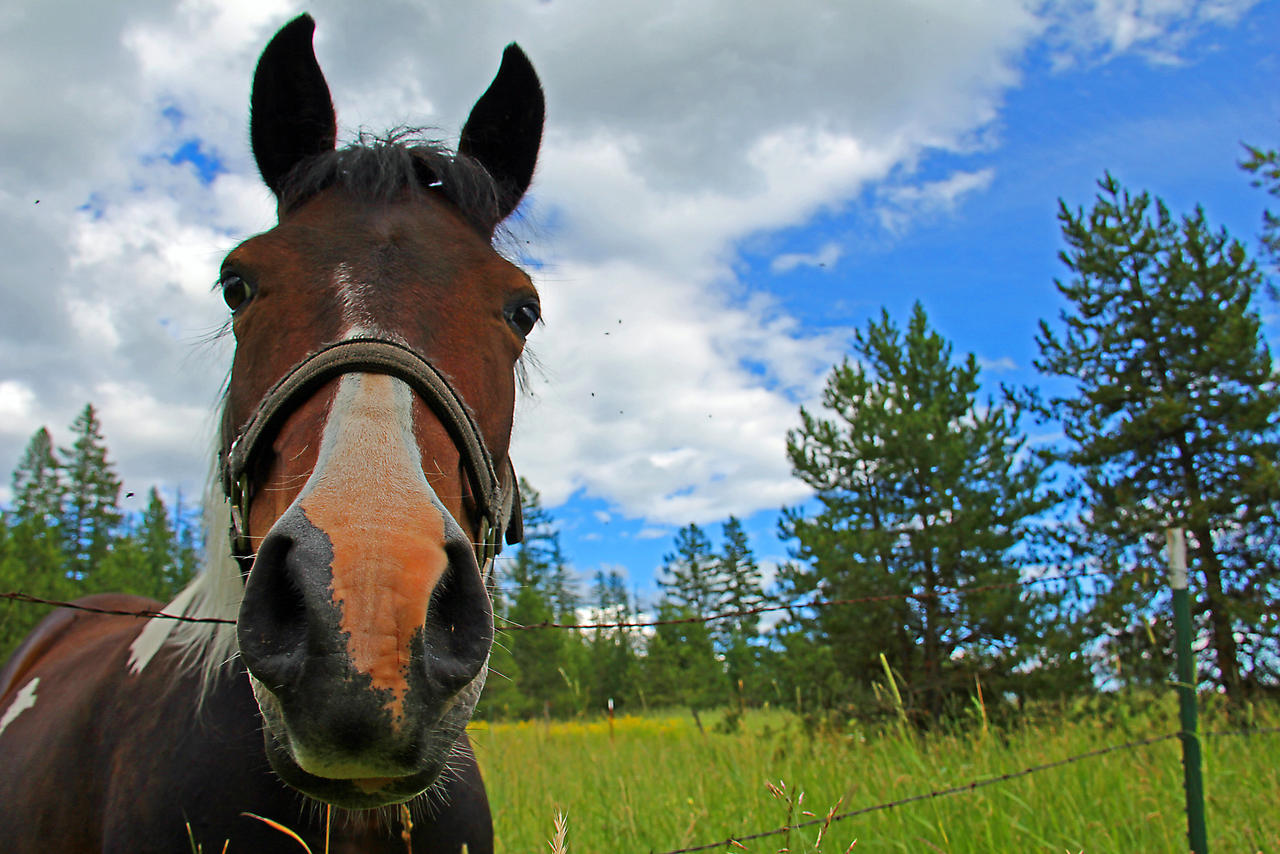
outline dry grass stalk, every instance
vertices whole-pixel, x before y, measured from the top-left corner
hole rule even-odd
[[[828,811],[825,820],[818,833],[815,843],[815,851],[820,850],[821,843],[826,834],[835,815],[843,803],[844,798],[842,796]]]
[[[307,854],[312,854],[311,850],[304,840],[294,831],[286,826],[271,819],[247,812],[243,812],[242,815],[258,820],[296,841]]]
[[[567,854],[568,850],[567,843],[567,813],[557,810],[555,815],[554,822],[555,831],[552,839],[548,843],[552,854]]]
[[[413,824],[410,811],[408,804],[401,804],[399,810],[400,821],[402,826],[401,837],[404,842],[407,854],[412,854],[412,835]]]

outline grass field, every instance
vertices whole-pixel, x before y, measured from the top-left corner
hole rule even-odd
[[[568,815],[568,850],[577,854],[671,851],[822,817],[835,805],[843,812],[1013,772],[1117,744],[1177,732],[1176,707],[1172,696],[1100,710],[1080,709],[1011,728],[973,726],[965,733],[906,737],[894,731],[806,732],[799,719],[777,711],[748,712],[741,730],[733,735],[714,732],[715,715],[703,714],[704,734],[688,712],[618,717],[612,738],[607,720],[474,724],[471,733],[493,805],[499,852],[548,852],[557,810]],[[1187,852],[1180,747],[1177,739],[1083,760],[985,787],[834,822],[816,848],[817,827],[716,849],[755,852],[800,851],[853,852]],[[1205,737],[1204,748],[1210,849],[1214,852],[1280,852],[1280,733]],[[1210,712],[1202,715],[1202,730],[1238,730],[1243,721]],[[1280,708],[1254,707],[1252,723],[1261,728],[1280,726]]]

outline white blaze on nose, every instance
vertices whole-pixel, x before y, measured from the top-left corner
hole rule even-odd
[[[35,706],[36,698],[36,689],[39,683],[39,677],[35,677],[25,684],[19,691],[0,719],[0,734],[24,711]]]
[[[343,376],[327,421],[315,470],[297,500],[308,521],[327,536],[332,546],[332,599],[341,612],[341,630],[347,637],[348,652],[357,671],[370,677],[375,688],[391,691],[390,709],[395,718],[401,717],[413,636],[425,626],[431,593],[447,569],[444,508],[423,475],[420,454],[412,428],[412,391],[403,381],[379,374],[354,374]]]

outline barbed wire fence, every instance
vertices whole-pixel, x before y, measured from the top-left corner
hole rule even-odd
[[[710,622],[782,611],[793,613],[804,610],[855,604],[862,604],[910,599],[921,600],[952,595],[962,595],[1046,584],[1086,578],[1101,578],[1114,579],[1114,574],[1095,571],[1040,576],[1015,582],[1010,582],[940,588],[930,591],[916,591],[869,595],[849,598],[821,599],[780,604],[761,605],[753,608],[721,612],[710,615],[656,620],[574,623],[542,622],[522,625],[503,618],[506,624],[500,628],[504,631],[523,631],[543,629],[571,629],[582,630],[659,627],[660,626]]]
[[[823,816],[767,830],[728,837],[715,842],[661,852],[661,854],[684,854],[737,847],[742,848],[744,843],[821,825],[826,826],[843,820],[948,796],[964,794],[1038,773],[1115,753],[1130,751],[1181,738],[1182,733],[1175,732],[1096,749],[1083,753],[1005,773],[981,778],[948,787],[842,812],[832,811]],[[1280,727],[1243,730],[1206,732],[1201,734],[1210,737],[1267,735],[1280,733]]]
[[[1116,753],[1136,750],[1179,738],[1184,745],[1184,763],[1191,774],[1185,751],[1190,742],[1196,747],[1197,776],[1199,742],[1202,737],[1243,736],[1280,733],[1280,727],[1197,733],[1185,718],[1179,731],[1104,747],[1068,757],[843,812],[830,811],[824,816],[771,829],[727,837],[714,842],[661,852],[665,854],[693,854],[697,852],[744,847],[744,843],[892,809],[924,801],[971,792],[1063,766]],[[847,605],[964,595],[1091,579],[1116,581],[1115,572],[1083,571],[1042,575],[1013,582],[963,586],[842,598],[819,598],[715,613],[710,615],[650,620],[621,620],[572,623],[542,622],[523,626],[506,619],[499,631],[574,630],[581,631],[654,628],[669,625],[703,623],[784,611],[794,616],[798,612]],[[102,615],[210,624],[236,624],[234,619],[171,614],[159,609],[121,609],[37,596],[20,591],[0,592],[0,600],[61,608]],[[1203,835],[1203,804],[1199,806],[1200,814],[1196,816],[1188,783],[1188,834],[1193,852],[1204,852],[1204,843],[1196,837],[1196,824]],[[1195,692],[1181,675],[1175,686],[1182,690],[1184,705],[1187,691]]]
[[[1040,772],[1112,753],[1136,749],[1175,739],[1179,734],[1173,733],[1102,748],[1062,759],[1031,766],[1020,770],[983,778],[937,790],[905,797],[840,813],[832,812],[820,818],[789,824],[770,830],[729,837],[715,842],[663,852],[661,854],[681,854],[727,848],[732,846],[741,847],[743,843],[820,825],[826,825],[863,815],[892,809],[914,803],[973,791]]]
[[[124,616],[143,619],[158,618],[193,623],[222,624],[235,624],[237,620],[225,618],[194,617],[180,614],[170,614],[159,610],[147,609],[130,610],[106,608],[84,604],[79,602],[50,599],[16,591],[0,592],[0,600],[7,600],[15,602],[50,606],[83,612],[114,616]]]
[[[710,615],[663,619],[576,623],[540,622],[526,625],[516,623],[504,617],[500,631],[524,631],[550,629],[579,630],[651,628],[669,625],[704,623],[782,611],[793,613],[810,609],[911,599],[916,600],[1020,588],[1090,578],[1115,579],[1114,573],[1084,571],[1041,576],[1014,582],[939,588],[932,591],[915,591],[868,595],[848,598],[823,599],[764,605],[747,609],[719,612]],[[0,592],[0,599],[100,614],[150,619],[154,618],[196,623],[235,624],[235,619],[195,617],[152,609],[129,610],[104,608],[71,601],[46,598],[19,591]]]

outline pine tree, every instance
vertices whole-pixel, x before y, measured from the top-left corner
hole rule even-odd
[[[1277,569],[1280,445],[1277,441],[1280,389],[1253,298],[1264,280],[1240,243],[1209,227],[1202,209],[1178,219],[1147,193],[1132,195],[1108,174],[1090,211],[1060,205],[1059,218],[1067,248],[1060,256],[1073,277],[1056,285],[1071,306],[1060,314],[1061,332],[1040,323],[1038,370],[1074,383],[1074,393],[1049,399],[1042,411],[1060,420],[1068,443],[1062,457],[1077,468],[1086,489],[1084,523],[1097,560],[1118,575],[1095,609],[1099,629],[1112,638],[1141,637],[1164,588],[1161,551],[1165,526],[1181,526],[1189,531],[1189,554],[1199,594],[1195,610],[1209,638],[1215,682],[1236,697],[1245,684],[1275,678],[1277,644],[1262,627],[1267,612],[1274,613],[1280,587]],[[1166,678],[1169,663],[1158,656],[1151,677]]]
[[[1245,145],[1250,156],[1240,164],[1242,169],[1254,175],[1253,185],[1264,190],[1271,196],[1280,198],[1280,150],[1275,149],[1267,150]],[[1280,214],[1266,208],[1263,214],[1263,222],[1260,237],[1265,252],[1276,269],[1280,271]]]
[[[554,630],[531,630],[508,634],[508,644],[516,666],[514,677],[516,686],[525,701],[522,705],[524,714],[550,712],[566,692],[566,685],[559,671],[562,663],[560,653],[565,633]],[[552,622],[554,618],[549,602],[536,587],[526,586],[517,590],[511,610],[511,619],[519,625],[535,625]]]
[[[183,587],[199,573],[202,550],[202,524],[201,507],[197,504],[184,503],[181,488],[176,491],[172,518],[176,549],[176,566],[174,578],[179,588]]]
[[[504,570],[505,579],[514,588],[540,585],[556,562],[561,558],[559,538],[550,514],[542,507],[540,493],[522,477],[519,484],[522,507],[524,539]]]
[[[724,671],[715,657],[710,629],[686,606],[680,606],[664,600],[658,607],[658,621],[682,621],[657,626],[648,643],[642,667],[647,702],[654,705],[685,706],[697,710],[723,703],[727,697]]]
[[[714,592],[720,609],[726,612],[743,612],[759,607],[765,600],[761,571],[750,547],[745,529],[738,518],[730,516],[723,526],[723,545],[715,559]],[[711,628],[725,659],[725,667],[731,692],[741,692],[756,669],[755,650],[751,643],[758,637],[759,614],[720,619]]]
[[[178,577],[179,561],[177,537],[170,523],[168,510],[154,485],[148,492],[148,503],[137,532],[137,538],[153,575],[158,580],[157,589],[162,597],[179,588],[185,579]]]
[[[789,642],[798,646],[803,638],[826,651],[804,653],[824,670],[824,683],[847,696],[883,678],[881,652],[904,677],[927,718],[936,719],[944,712],[948,696],[968,692],[975,671],[1012,685],[1017,669],[1034,663],[1035,609],[1014,588],[986,591],[980,597],[949,594],[954,587],[1016,583],[1031,557],[1025,547],[1038,519],[1058,499],[1047,487],[1045,463],[1026,451],[1016,409],[977,401],[979,369],[973,356],[953,365],[950,344],[930,329],[923,307],[916,305],[904,337],[885,312],[855,336],[856,364],[847,360],[833,369],[823,394],[824,419],[801,409],[802,426],[788,434],[787,446],[794,473],[815,490],[819,511],[809,516],[802,507],[785,510],[779,527],[783,537],[797,541],[793,554],[802,561],[780,572],[780,585],[787,599],[811,595],[837,599],[898,594],[900,598],[824,609],[792,626]]]
[[[86,404],[85,408],[72,424],[73,446],[63,449],[66,495],[63,516],[63,529],[72,577],[86,581],[90,579],[109,549],[122,516],[118,505],[120,481],[107,457],[107,450],[97,414],[92,404]]]
[[[658,582],[659,587],[664,591],[664,599],[678,608],[688,609],[694,615],[705,616],[714,613],[720,604],[715,593],[715,559],[709,539],[698,525],[691,523],[678,531],[675,540],[675,551],[666,555]]]
[[[553,558],[543,586],[545,593],[553,614],[557,621],[563,623],[576,622],[578,609],[581,603],[581,598],[577,589],[577,580],[562,550],[557,533],[554,545]]]
[[[501,570],[501,596],[495,596],[495,608],[505,610],[505,620],[523,626],[575,620],[577,601],[571,571],[565,559],[553,518],[542,506],[539,493],[523,478],[520,485],[523,508],[525,538],[515,555]],[[570,711],[575,704],[568,670],[575,658],[574,647],[582,644],[577,633],[555,630],[502,631],[497,642],[506,652],[494,666],[505,665],[503,672],[511,686],[503,686],[496,700],[510,715],[525,716]],[[505,621],[499,619],[499,631]]]
[[[114,539],[111,548],[100,562],[90,581],[93,589],[118,591],[150,597],[163,603],[169,601],[192,577],[191,563],[158,490],[153,486],[149,491],[147,507],[126,533]]]
[[[617,707],[624,707],[635,696],[637,664],[637,645],[633,632],[625,628],[594,629],[587,643],[586,670],[583,675],[586,698],[590,708],[601,710],[611,698]],[[594,612],[592,620],[604,623],[629,622],[634,620],[635,610],[632,598],[628,595],[623,577],[615,568],[608,571],[599,570],[595,573],[592,594]]]
[[[67,557],[64,550],[60,515],[63,489],[59,465],[49,431],[42,426],[31,438],[12,476],[13,508],[1,517],[3,529],[0,533],[0,588],[25,592],[45,598],[62,599],[77,595],[67,576]],[[0,661],[7,657],[49,609],[22,603],[6,602],[0,611]]]
[[[47,528],[53,528],[60,523],[64,490],[61,475],[61,467],[55,453],[51,436],[46,427],[41,427],[33,434],[12,477],[15,520],[29,520]]]
[[[681,704],[696,709],[710,705],[725,696],[726,679],[716,646],[717,627],[700,621],[658,627],[649,644],[646,673],[653,689],[655,702]],[[694,522],[676,532],[674,552],[666,555],[657,582],[663,592],[658,604],[659,620],[682,620],[706,617],[719,612],[724,604],[718,572],[718,560],[704,531]]]
[[[522,477],[520,484],[524,517],[524,539],[505,574],[506,579],[513,589],[534,586],[544,599],[552,617],[559,621],[572,621],[580,601],[575,579],[563,550],[558,530],[550,513],[542,507],[540,494]]]

